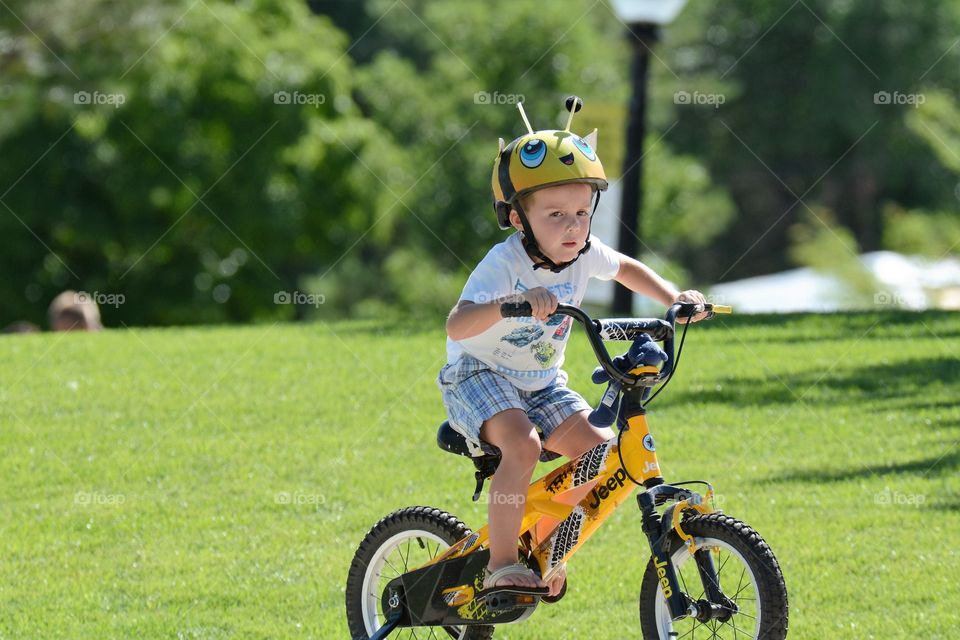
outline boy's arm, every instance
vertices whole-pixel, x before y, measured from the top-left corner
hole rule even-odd
[[[693,302],[706,303],[706,298],[697,290],[678,291],[654,271],[642,263],[621,253],[620,258],[620,267],[615,280],[632,291],[644,295],[660,302],[668,307],[675,302]],[[694,322],[706,316],[706,314],[698,314],[694,318]]]
[[[447,333],[450,338],[457,341],[472,337],[484,332],[502,319],[500,308],[501,303],[510,302],[529,302],[532,309],[532,317],[545,321],[556,310],[558,303],[556,296],[543,287],[536,287],[525,292],[509,295],[488,303],[475,303],[469,300],[461,300],[452,310],[448,317],[446,324]]]
[[[632,291],[654,299],[666,306],[670,306],[679,297],[680,293],[666,281],[651,269],[637,260],[623,254],[619,254],[620,260],[620,268],[614,280]]]
[[[499,301],[490,303],[477,303],[467,300],[462,300],[451,310],[446,323],[446,330],[449,337],[456,341],[462,340],[483,333],[501,319]]]

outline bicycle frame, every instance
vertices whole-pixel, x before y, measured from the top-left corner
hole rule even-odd
[[[526,496],[525,511],[520,528],[520,537],[530,558],[538,564],[545,580],[552,578],[558,569],[572,557],[632,493],[635,486],[631,476],[648,489],[638,496],[647,535],[665,594],[675,618],[689,613],[670,559],[662,550],[661,520],[654,508],[658,496],[687,498],[675,505],[667,531],[674,528],[686,540],[690,539],[680,530],[679,517],[683,510],[693,509],[701,513],[709,513],[713,510],[693,498],[696,494],[664,483],[644,410],[639,403],[643,389],[624,391],[624,402],[629,402],[627,409],[627,427],[619,438],[613,437],[531,483]],[[455,544],[424,566],[467,555],[488,544],[488,524]],[[469,619],[469,606],[480,585],[463,585],[444,592],[452,602],[463,602],[465,608],[459,613]],[[546,520],[559,521],[545,540],[538,541],[535,534],[538,523]],[[590,491],[578,502],[572,505],[559,501],[564,495],[578,488],[586,488]],[[656,367],[639,367],[630,373],[648,373]]]

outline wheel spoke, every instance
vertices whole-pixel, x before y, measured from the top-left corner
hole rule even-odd
[[[741,588],[739,584],[738,585],[738,589],[734,595],[732,599],[736,599],[743,591],[744,590],[751,586],[752,586],[752,582],[747,582],[747,584],[742,586]]]
[[[386,564],[390,566],[391,569],[395,572],[398,577],[402,573],[398,571],[390,561],[389,558],[384,557],[384,560]]]
[[[742,634],[747,634],[749,638],[749,634],[744,630],[738,628],[734,622],[733,624],[732,619],[729,623],[732,627],[734,630],[734,638],[738,637],[736,636],[738,630]]]
[[[718,581],[719,579],[720,573],[721,573],[724,567],[729,560],[731,556],[730,554],[727,554],[721,563],[720,566],[717,571]],[[720,552],[718,550],[718,557]]]
[[[741,586],[744,578],[746,569],[746,565],[745,565],[741,572],[741,574],[740,578],[738,582],[738,586],[735,594],[739,594],[742,590]]]
[[[690,619],[693,623],[690,630],[677,640],[681,640],[689,635],[692,640],[695,636],[693,634],[698,625],[701,626],[705,626],[695,619]]]

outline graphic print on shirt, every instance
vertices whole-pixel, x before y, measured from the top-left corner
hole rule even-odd
[[[563,321],[560,325],[554,332],[552,337],[554,340],[558,340],[562,341],[566,336],[569,330],[573,320],[569,317],[564,317]]]
[[[542,336],[545,331],[537,325],[512,330],[514,331],[500,339],[518,347],[523,347],[532,344],[530,348],[536,362],[543,369],[550,369],[560,353],[559,348],[549,341],[532,342]],[[551,338],[562,342],[568,333],[571,322],[569,317],[559,314],[552,314],[543,325],[550,328],[557,327],[552,333]],[[558,302],[564,304],[574,304],[573,298],[576,288],[572,281],[545,287],[558,298]],[[517,278],[515,282],[514,289],[520,293],[530,289]],[[538,322],[533,318],[517,318],[522,322]]]
[[[552,327],[560,324],[564,322],[566,317],[560,314],[552,314],[548,319],[545,324]]]
[[[544,332],[541,327],[535,325],[516,328],[508,334],[500,338],[518,348],[524,347],[530,344],[535,340],[542,336]]]
[[[557,348],[548,342],[538,342],[531,347],[535,358],[540,365],[544,368],[549,368],[554,359],[557,354]]]

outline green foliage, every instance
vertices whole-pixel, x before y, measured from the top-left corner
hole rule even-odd
[[[125,305],[103,309],[106,324],[212,322],[298,318],[316,315],[312,306],[273,304],[277,291],[325,292],[329,312],[382,315],[388,306],[405,315],[449,308],[457,286],[492,244],[503,239],[490,208],[489,175],[498,137],[513,138],[524,130],[513,103],[522,98],[536,128],[564,126],[563,97],[576,92],[587,100],[573,127],[578,133],[600,127],[600,153],[611,179],[621,174],[630,42],[608,4],[571,0],[555,11],[533,1],[465,3],[448,0],[368,0],[352,3],[304,2],[157,0],[146,4],[8,1],[0,12],[0,262],[5,323],[17,319],[42,320],[46,303],[64,287],[125,295]],[[689,3],[653,51],[642,238],[669,273],[701,283],[787,267],[788,231],[806,204],[830,209],[866,250],[888,237],[879,213],[883,202],[915,212],[956,209],[957,107],[948,89],[960,85],[955,40],[960,14],[956,4],[810,0],[790,6],[752,0],[740,3]],[[919,106],[875,103],[878,90],[927,97]],[[677,91],[723,95],[720,105],[677,104]]]
[[[0,169],[0,183],[12,185],[3,201],[15,215],[0,215],[1,234],[16,243],[18,251],[3,252],[0,264],[13,276],[0,285],[9,313],[39,320],[46,302],[62,287],[124,293],[127,304],[105,312],[108,323],[177,323],[291,316],[293,307],[273,305],[273,292],[292,289],[300,275],[321,261],[335,259],[344,243],[355,238],[374,221],[383,187],[379,179],[396,158],[391,141],[372,121],[361,117],[352,100],[351,66],[342,34],[298,3],[175,3],[129,6],[102,2],[60,5],[61,15],[38,5],[23,8],[25,20],[36,25],[41,39],[53,41],[62,64],[46,56],[43,64],[33,64],[41,40],[19,32],[4,63],[11,115],[0,128],[6,161]],[[120,97],[121,104],[96,104],[103,95]],[[29,260],[48,248],[47,260]]]
[[[831,212],[825,209],[815,210],[810,209],[804,220],[792,226],[790,232],[792,243],[789,253],[795,263],[835,277],[843,287],[833,302],[849,307],[869,307],[878,288],[876,281],[859,259],[860,250],[852,233],[847,229],[837,224]]]
[[[924,102],[908,114],[906,120],[911,130],[930,145],[943,165],[960,174],[960,109],[955,98],[945,91],[932,89],[924,92]]]
[[[926,108],[935,106],[927,90],[960,85],[960,48],[954,47],[960,24],[960,6],[951,2],[913,2],[909,0],[809,0],[795,4],[748,0],[743,2],[689,3],[664,40],[656,85],[662,87],[661,102],[670,105],[673,91],[721,93],[726,99],[722,106],[677,104],[657,112],[662,127],[674,125],[667,137],[680,153],[692,154],[707,165],[715,181],[729,189],[739,209],[735,222],[713,246],[705,266],[718,276],[732,278],[775,271],[788,266],[789,228],[802,217],[804,208],[796,199],[835,211],[837,223],[849,229],[865,251],[881,247],[883,205],[891,200],[908,207],[956,208],[955,178],[907,125],[905,116],[919,110],[907,100],[919,93],[927,94]],[[886,104],[881,91],[892,95]]]
[[[895,205],[889,205],[885,211],[884,238],[884,246],[888,249],[910,255],[922,255],[930,258],[939,259],[950,253],[960,253],[960,220],[956,213],[942,212],[931,212],[923,210],[906,210]]]

